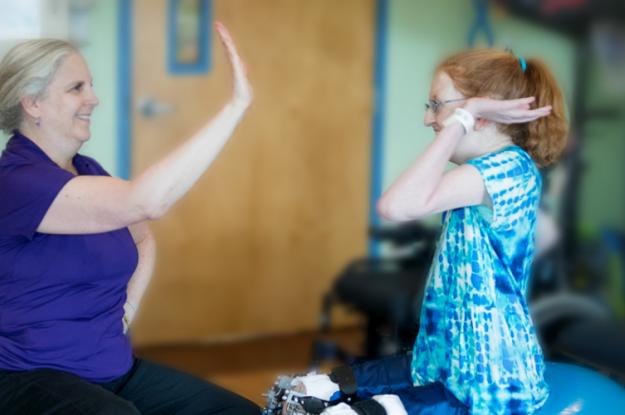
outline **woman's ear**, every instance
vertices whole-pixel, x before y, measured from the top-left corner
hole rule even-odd
[[[41,114],[39,103],[37,98],[33,96],[26,96],[21,99],[21,105],[24,113],[35,119],[40,118]]]

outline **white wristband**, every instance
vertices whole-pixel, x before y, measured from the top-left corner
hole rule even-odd
[[[462,108],[456,108],[451,116],[450,116],[443,121],[443,125],[446,126],[453,124],[455,122],[459,122],[463,127],[466,133],[472,131],[475,123],[475,120],[472,114],[468,111]]]

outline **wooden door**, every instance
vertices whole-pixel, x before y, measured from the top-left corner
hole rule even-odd
[[[366,253],[373,73],[374,0],[214,0],[213,16],[228,26],[247,65],[255,93],[253,106],[219,158],[190,192],[170,213],[152,225],[158,242],[157,269],[134,328],[134,339],[139,344],[221,338],[272,332],[287,332],[317,327],[321,298],[343,266],[351,259]],[[230,91],[230,72],[220,44],[212,38],[212,70],[204,75],[172,76],[166,72],[166,24],[167,2],[163,0],[134,0],[134,100],[149,97],[172,106],[173,112],[147,119],[134,109],[132,171],[135,176],[183,141],[211,117],[227,101]]]

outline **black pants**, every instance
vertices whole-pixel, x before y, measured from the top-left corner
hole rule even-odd
[[[47,369],[24,372],[0,371],[0,414],[7,415],[73,414],[106,415],[162,415],[167,414],[190,415],[210,414],[229,415],[258,415],[261,411],[256,405],[242,397],[198,378],[173,369],[143,360],[137,359],[129,373],[111,382],[103,384],[94,384],[68,373]]]

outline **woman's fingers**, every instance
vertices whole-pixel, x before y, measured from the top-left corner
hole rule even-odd
[[[221,22],[215,22],[215,29],[219,36],[220,40],[224,46],[229,57],[233,57],[236,53],[236,48],[235,48],[231,37],[228,31],[225,27]]]
[[[231,36],[228,31],[222,23],[216,21],[215,28],[220,37],[220,39],[225,48],[230,62],[235,70],[241,70],[242,66],[241,61]]]
[[[240,99],[247,103],[251,102],[252,95],[251,88],[247,79],[245,66],[241,60],[231,36],[225,26],[220,22],[215,22],[215,28],[225,49],[233,71],[235,94],[236,98]]]

